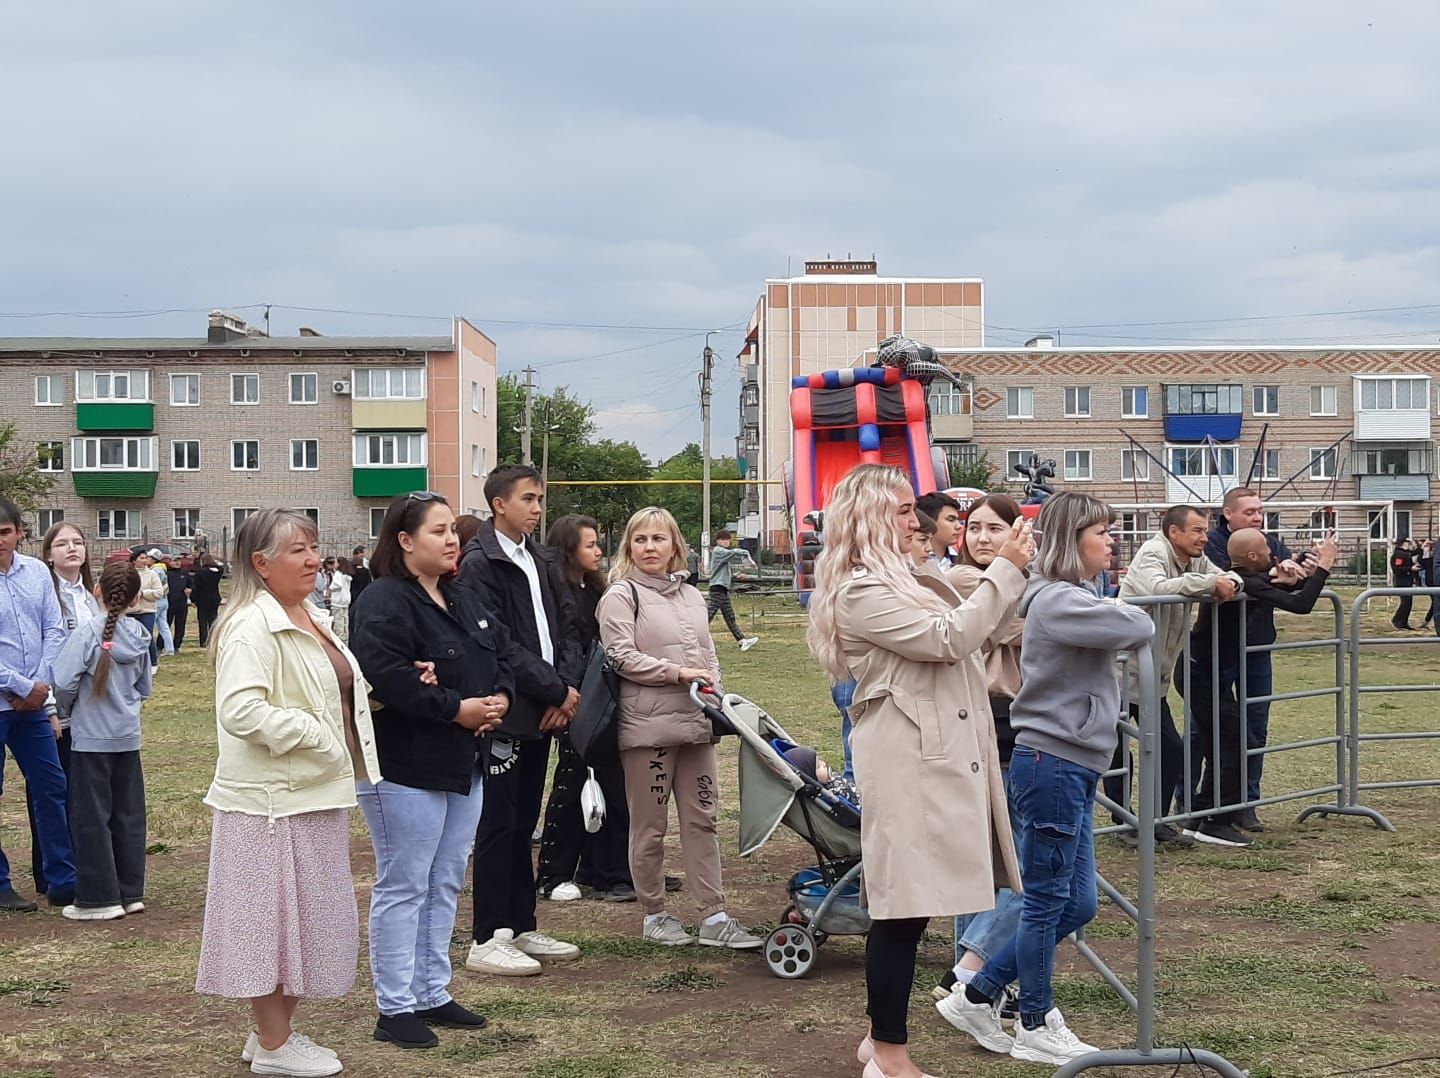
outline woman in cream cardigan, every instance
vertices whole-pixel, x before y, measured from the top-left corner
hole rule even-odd
[[[356,805],[356,775],[377,783],[380,778],[366,685],[355,659],[332,632],[329,618],[308,601],[320,562],[315,524],[304,513],[272,508],[250,516],[237,533],[232,597],[212,639],[219,749],[214,780],[204,802],[214,810],[211,857],[197,992],[249,1000],[255,1024],[241,1055],[255,1073],[300,1076],[328,1076],[343,1069],[335,1054],[293,1030],[293,1018],[299,999],[341,997],[351,989],[358,969],[358,914],[350,867],[348,810]]]

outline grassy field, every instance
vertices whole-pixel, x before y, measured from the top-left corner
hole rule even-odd
[[[1381,792],[1368,799],[1399,826],[1387,835],[1356,819],[1293,821],[1300,805],[1269,808],[1270,831],[1248,851],[1188,850],[1162,853],[1159,923],[1161,1039],[1216,1050],[1261,1078],[1317,1078],[1425,1055],[1383,1071],[1390,1078],[1440,1075],[1440,847],[1435,840],[1440,792]],[[340,1052],[348,1074],[397,1078],[448,1073],[546,1078],[638,1078],[691,1072],[740,1076],[817,1076],[858,1073],[852,1049],[864,1030],[862,944],[858,938],[832,939],[808,980],[781,982],[753,955],[652,950],[638,941],[637,908],[585,902],[541,905],[541,927],[582,944],[583,960],[513,985],[458,971],[455,996],[491,1015],[490,1029],[475,1035],[444,1031],[437,1051],[404,1053],[370,1041],[374,1007],[366,970],[346,1000],[302,1007],[300,1027]],[[102,925],[74,925],[52,910],[0,918],[0,1073],[10,1078],[122,1075],[164,1078],[249,1072],[237,1057],[248,1024],[244,1005],[194,995],[210,823],[200,800],[214,764],[210,668],[194,651],[166,663],[145,716],[145,762],[150,812],[149,913]],[[719,644],[729,687],[760,702],[796,735],[839,762],[838,722],[803,643],[803,617],[790,604],[742,600],[740,612],[762,636],[763,645],[744,655],[727,640]],[[731,909],[756,926],[775,921],[784,906],[784,882],[807,861],[808,849],[786,831],[745,862],[735,855],[734,742],[725,745],[724,851]],[[948,962],[950,927],[937,921],[925,941],[912,1011],[912,1040],[917,1059],[933,1074],[978,1076],[1049,1073],[979,1052],[930,1010],[928,990]],[[1081,1036],[1107,1047],[1133,1043],[1133,1017],[1068,947],[1063,950],[1057,1000]],[[1366,779],[1440,777],[1440,741],[1367,745],[1363,770]],[[1379,683],[1440,681],[1440,649],[1395,647],[1366,653],[1366,680]],[[1398,694],[1365,698],[1368,730],[1440,728],[1432,695]],[[1265,780],[1270,793],[1332,782],[1334,755],[1326,748],[1272,757]],[[28,888],[28,843],[19,778],[11,767],[0,809],[0,836],[22,892]],[[1134,926],[1104,903],[1090,940],[1111,965],[1127,977],[1134,967]],[[1271,740],[1319,736],[1332,729],[1333,712],[1323,700],[1276,705]],[[1334,660],[1301,651],[1277,658],[1277,692],[1325,684]],[[1134,892],[1133,854],[1112,840],[1100,841],[1100,870],[1129,894]],[[353,821],[353,864],[363,917],[374,866],[358,812]],[[1284,638],[1329,634],[1321,622],[1285,621]],[[469,919],[469,893],[462,897],[454,955],[462,956]],[[674,909],[694,921],[683,893]],[[1387,610],[1371,619],[1377,635]]]

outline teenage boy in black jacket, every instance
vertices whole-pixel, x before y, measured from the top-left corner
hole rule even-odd
[[[584,669],[572,595],[555,554],[530,537],[540,520],[544,491],[539,473],[529,466],[507,465],[494,470],[485,482],[485,496],[493,514],[462,551],[458,580],[478,591],[486,604],[507,625],[512,643],[508,656],[516,684],[513,703],[490,743],[486,772],[485,804],[475,838],[473,941],[466,964],[469,969],[505,976],[525,976],[540,973],[540,960],[563,961],[578,957],[579,947],[536,932],[536,884],[531,857],[531,836],[539,817],[553,734],[561,733],[576,711]]]
[[[1262,757],[1247,758],[1246,749],[1264,747],[1247,733],[1235,692],[1240,676],[1241,620],[1244,616],[1244,644],[1247,648],[1276,642],[1274,615],[1276,608],[1299,614],[1311,613],[1338,554],[1333,535],[1315,546],[1316,567],[1301,583],[1293,572],[1281,571],[1274,581],[1270,573],[1277,568],[1272,549],[1259,529],[1242,529],[1229,535],[1226,558],[1243,581],[1244,602],[1202,607],[1192,636],[1190,681],[1193,730],[1198,733],[1205,770],[1193,806],[1198,810],[1215,806],[1214,787],[1218,772],[1220,804],[1231,805],[1254,799],[1244,787],[1241,772],[1247,772],[1250,783],[1258,782]],[[1215,813],[1198,821],[1186,834],[1199,841],[1226,846],[1249,846],[1245,817],[1252,809]],[[1213,735],[1215,696],[1219,695],[1219,745]],[[1218,656],[1212,650],[1212,621],[1218,621]],[[1218,657],[1219,683],[1212,681],[1212,662]],[[1247,666],[1263,653],[1245,654]]]

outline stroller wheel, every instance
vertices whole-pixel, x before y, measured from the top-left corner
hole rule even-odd
[[[818,945],[806,926],[783,925],[771,931],[766,939],[763,950],[767,965],[773,974],[784,979],[795,979],[805,976],[814,965]]]

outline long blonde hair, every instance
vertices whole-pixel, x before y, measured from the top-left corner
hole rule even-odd
[[[635,512],[627,523],[609,575],[610,582],[622,580],[634,566],[630,553],[631,540],[635,532],[645,527],[659,523],[669,530],[672,540],[672,554],[665,570],[667,574],[676,572],[686,567],[688,558],[688,549],[676,520],[668,510],[655,506],[647,506]]]
[[[900,553],[897,509],[905,497],[914,497],[912,484],[900,470],[888,466],[865,464],[850,471],[835,489],[824,515],[824,548],[815,562],[815,587],[810,598],[807,642],[813,656],[835,682],[850,678],[840,640],[838,621],[840,589],[858,567],[894,586],[902,603],[942,614],[952,608],[915,580],[912,563]]]
[[[231,566],[231,592],[224,611],[212,629],[209,648],[212,663],[220,644],[222,631],[229,620],[255,600],[256,595],[269,589],[253,564],[253,555],[259,553],[268,560],[276,558],[297,531],[313,541],[318,539],[317,525],[307,514],[295,510],[271,508],[251,514],[242,524],[235,536],[235,556]]]

